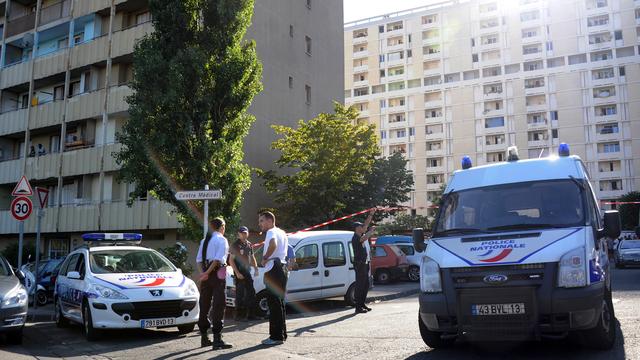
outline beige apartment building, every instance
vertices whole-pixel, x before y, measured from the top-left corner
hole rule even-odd
[[[519,148],[520,158],[535,158],[555,153],[560,142],[569,143],[573,154],[581,156],[590,171],[593,186],[600,199],[613,200],[626,193],[640,188],[640,0],[452,0],[345,24],[345,95],[347,104],[356,105],[361,112],[360,120],[378,126],[382,152],[386,155],[396,152],[404,153],[415,176],[415,188],[409,204],[421,213],[432,212],[426,210],[454,170],[461,168],[460,162],[463,155],[470,155],[475,166],[505,160],[507,147],[514,144]]]
[[[149,246],[165,246],[179,239],[177,219],[171,213],[172,207],[151,197],[138,199],[130,207],[125,203],[133,185],[118,182],[118,166],[111,155],[120,149],[115,136],[128,118],[128,105],[125,99],[131,92],[133,50],[136,41],[153,30],[147,0],[0,0],[0,31],[2,35],[0,62],[0,241],[0,248],[17,239],[18,223],[10,216],[11,191],[22,174],[26,175],[34,186],[49,188],[50,194],[42,226],[45,257],[61,256],[81,243],[80,234],[87,232],[143,232]],[[247,162],[251,166],[269,167],[277,155],[269,150],[275,136],[269,125],[273,123],[292,125],[299,119],[312,117],[323,111],[332,111],[332,100],[343,101],[342,45],[342,0],[260,0],[256,2],[253,24],[247,37],[256,40],[259,55],[264,67],[264,92],[257,96],[250,111],[258,117],[246,145]],[[244,209],[251,226],[255,223],[255,208],[268,205],[268,198],[255,195]],[[25,222],[27,240],[35,237],[35,215]],[[253,195],[260,193],[257,181],[252,190]],[[332,54],[333,60],[322,54]]]

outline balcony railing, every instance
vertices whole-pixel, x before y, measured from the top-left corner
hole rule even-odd
[[[35,12],[13,19],[8,20],[7,24],[6,37],[10,37],[30,30],[34,29],[35,25]]]
[[[47,24],[59,19],[70,16],[71,0],[64,0],[57,3],[42,8],[40,16],[40,25]]]

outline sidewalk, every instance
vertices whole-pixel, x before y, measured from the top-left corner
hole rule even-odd
[[[420,286],[418,282],[403,282],[405,281],[384,285],[376,285],[371,289],[369,291],[367,299],[367,302],[386,301],[403,297],[412,296],[410,295],[418,294],[420,290]]]

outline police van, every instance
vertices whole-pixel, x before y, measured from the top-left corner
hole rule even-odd
[[[588,345],[602,350],[613,347],[616,335],[616,323],[612,301],[610,268],[605,238],[616,238],[620,232],[620,219],[617,211],[607,211],[602,215],[585,166],[579,157],[570,155],[568,145],[561,144],[557,155],[540,159],[518,160],[517,147],[508,148],[508,161],[474,168],[469,157],[463,158],[462,169],[454,172],[445,190],[431,238],[421,263],[419,327],[424,342],[433,349],[451,345],[458,337],[474,341],[522,341],[564,337],[573,332],[579,332]],[[418,228],[414,233],[415,245],[425,247],[421,232]]]
[[[188,278],[166,258],[157,251],[139,246],[142,238],[141,234],[123,234],[93,233],[82,235],[86,245],[70,253],[61,265],[54,292],[55,319],[58,326],[63,327],[70,321],[82,324],[86,338],[91,341],[99,338],[101,330],[105,329],[177,327],[181,334],[192,332],[199,317],[198,297],[199,292],[194,282]]]

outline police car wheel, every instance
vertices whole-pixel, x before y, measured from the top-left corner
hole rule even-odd
[[[68,325],[68,321],[64,316],[62,313],[60,302],[58,299],[54,299],[54,301],[55,313],[54,313],[56,325],[58,328],[62,328],[67,326]]]
[[[584,331],[584,338],[586,345],[599,350],[609,350],[614,346],[616,338],[616,319],[614,315],[612,301],[610,296],[604,296],[602,304],[602,308],[598,322],[595,328]]]
[[[85,338],[89,341],[94,341],[98,339],[99,335],[99,330],[94,328],[93,325],[91,312],[87,302],[84,300],[82,309],[83,331],[84,329]]]
[[[256,297],[255,314],[258,316],[263,317],[267,317],[269,314],[269,312],[267,300],[267,295],[266,290],[262,290],[264,291],[259,292]]]
[[[417,266],[413,265],[409,267],[407,274],[408,279],[415,282],[420,280],[420,268]]]
[[[194,331],[195,327],[195,324],[189,324],[185,325],[182,325],[178,326],[178,330],[180,335],[183,335],[188,334]]]
[[[346,293],[344,298],[345,302],[348,306],[355,306],[355,283],[354,283],[348,288],[347,293]]]
[[[452,346],[455,342],[456,338],[450,338],[444,339],[441,337],[442,333],[429,330],[422,320],[419,314],[418,319],[420,333],[423,340],[426,345],[433,349],[446,348]]]

